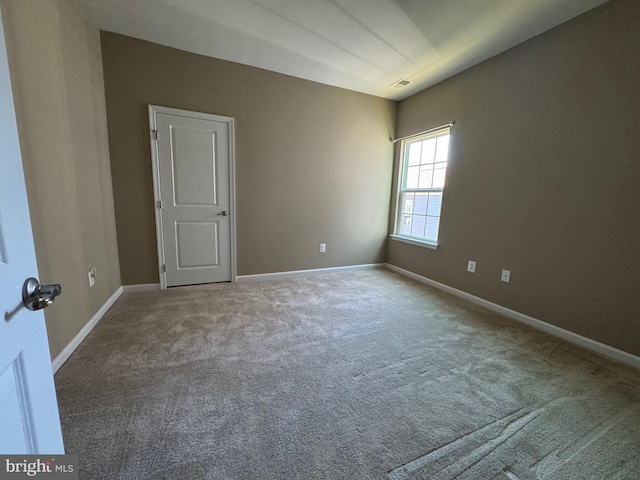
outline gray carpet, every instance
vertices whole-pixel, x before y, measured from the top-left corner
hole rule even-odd
[[[55,376],[67,453],[79,454],[82,479],[502,479],[640,479],[640,372],[608,360],[528,328],[486,310],[382,269],[245,283],[198,286],[123,295]]]

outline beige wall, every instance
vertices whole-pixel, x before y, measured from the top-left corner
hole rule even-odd
[[[40,278],[43,283],[61,283],[64,292],[45,312],[51,352],[54,357],[71,341],[104,303],[120,287],[120,281],[111,184],[99,32],[73,0],[2,0],[2,6],[17,116]],[[91,265],[97,268],[97,283],[89,289],[87,274]]]
[[[158,273],[147,105],[152,104],[228,116],[236,118],[237,261],[239,275],[380,262],[384,259],[392,168],[392,148],[389,140],[394,129],[395,103],[386,100],[233,63],[201,56],[103,31],[102,40],[112,170],[121,268],[123,284],[158,283]],[[327,242],[327,253],[320,255],[319,242]]]
[[[455,120],[441,219],[440,247],[436,252],[390,240],[388,254],[390,263],[606,344],[640,355],[640,92],[640,1],[615,0],[459,75],[401,102],[398,109],[398,135],[404,135]],[[510,284],[499,282],[502,267],[512,271]],[[468,259],[477,260],[477,273],[465,273]]]

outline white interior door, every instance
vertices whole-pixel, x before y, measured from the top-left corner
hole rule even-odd
[[[224,117],[186,112],[169,113],[170,109],[158,110],[162,107],[150,107],[152,127],[155,133],[156,194],[160,241],[161,274],[164,278],[165,286],[173,286],[230,281],[232,277],[231,266],[232,234],[231,229],[230,134],[231,122]]]
[[[22,286],[27,277],[37,277],[37,268],[18,137],[6,52],[4,33],[0,18],[0,317],[0,454],[62,454],[64,451],[45,323],[42,311],[30,311],[22,306]]]

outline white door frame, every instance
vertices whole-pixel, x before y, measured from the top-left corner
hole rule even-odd
[[[159,275],[161,289],[167,289],[166,274],[161,267],[165,265],[164,250],[164,245],[161,209],[159,208],[160,194],[159,160],[157,142],[155,136],[157,131],[156,114],[160,113],[219,122],[228,123],[229,141],[229,178],[230,212],[229,218],[230,224],[231,250],[230,248],[231,278],[232,283],[237,281],[236,264],[236,213],[235,190],[235,143],[234,118],[200,112],[196,112],[173,108],[153,105],[149,105],[150,142],[152,158],[154,201],[154,209],[155,213]]]

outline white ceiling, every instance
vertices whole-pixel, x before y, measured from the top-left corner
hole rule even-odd
[[[348,89],[396,100],[404,98],[462,71],[607,1],[603,0],[83,0],[96,24],[102,29],[209,56],[232,61]],[[402,77],[415,82],[401,90],[388,87]]]

